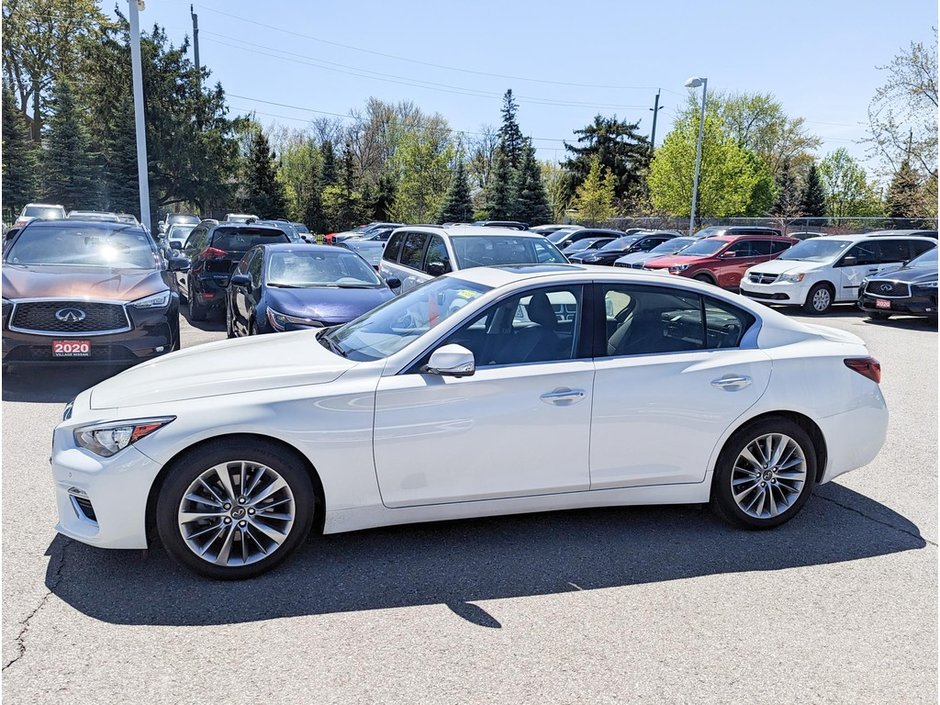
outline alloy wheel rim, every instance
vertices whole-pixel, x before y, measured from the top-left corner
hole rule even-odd
[[[760,436],[748,443],[735,460],[731,475],[731,490],[734,501],[741,510],[750,517],[760,519],[770,519],[778,516],[793,506],[802,493],[807,477],[807,464],[803,449],[794,439],[784,434],[773,433]]]
[[[218,464],[202,472],[190,485],[180,502],[178,513],[179,530],[188,548],[200,558],[210,563],[226,567],[249,565],[270,556],[280,548],[289,535],[295,519],[295,503],[292,491],[281,475],[268,466],[248,460],[235,460]]]
[[[822,311],[829,307],[831,299],[828,290],[824,288],[821,288],[814,294],[813,301],[814,306],[817,310]]]

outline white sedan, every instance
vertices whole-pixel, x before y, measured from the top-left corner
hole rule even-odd
[[[857,336],[797,322],[741,297],[692,280],[642,272],[571,265],[521,265],[467,270],[435,279],[342,327],[211,343],[138,365],[78,395],[54,433],[52,459],[61,534],[101,548],[144,548],[155,534],[174,558],[199,573],[214,578],[244,578],[262,573],[285,559],[312,531],[332,533],[403,523],[596,506],[709,502],[727,521],[753,528],[773,528],[796,515],[817,485],[872,461],[884,442],[888,415],[879,386],[880,368]]]

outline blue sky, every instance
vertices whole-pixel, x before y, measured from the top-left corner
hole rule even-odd
[[[260,121],[299,127],[317,114],[298,107],[343,115],[372,95],[387,101],[412,100],[426,112],[440,111],[456,130],[477,131],[482,124],[499,125],[502,92],[511,87],[520,100],[519,121],[524,132],[535,138],[541,159],[563,158],[562,139],[572,140],[572,130],[589,123],[597,112],[641,121],[641,131],[649,132],[656,88],[663,89],[656,144],[660,144],[688,91],[682,85],[690,75],[707,76],[710,91],[772,91],[790,115],[804,117],[810,130],[825,140],[819,156],[842,146],[863,160],[866,148],[854,142],[865,135],[866,108],[885,75],[877,69],[912,41],[932,41],[932,27],[938,23],[935,0],[898,0],[892,6],[882,0],[791,0],[773,3],[754,0],[580,2],[476,0],[472,3],[412,0],[343,2],[287,0],[213,0],[193,3],[199,17],[201,61],[223,85],[236,112],[257,111]],[[175,44],[193,33],[188,0],[148,0],[141,27],[162,24]]]

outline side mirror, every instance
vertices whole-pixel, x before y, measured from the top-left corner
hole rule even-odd
[[[391,289],[397,289],[401,287],[402,283],[399,278],[392,277],[385,280],[386,285]]]
[[[159,233],[164,234],[167,230],[167,224],[161,221],[158,225],[158,229]]]
[[[181,257],[171,257],[168,261],[167,267],[170,272],[184,272],[189,271],[191,264],[188,259]]]
[[[738,255],[736,254],[738,253],[731,251],[723,253],[720,257],[723,259],[726,258],[734,258]]]
[[[844,257],[841,262],[841,266],[855,266],[858,262],[858,257],[850,255]]]
[[[438,261],[434,261],[427,264],[427,273],[433,277],[437,277],[442,275],[446,273],[446,267],[443,263]]]
[[[458,377],[472,376],[475,371],[475,360],[472,352],[462,346],[455,344],[448,344],[434,351],[424,369],[425,373]]]
[[[250,290],[252,287],[252,281],[250,275],[238,273],[231,276],[229,282],[231,286],[240,286]]]

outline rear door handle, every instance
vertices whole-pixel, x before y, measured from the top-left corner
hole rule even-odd
[[[577,389],[561,388],[543,394],[539,397],[544,403],[562,406],[572,405],[584,399],[586,395],[584,390]]]
[[[711,382],[712,386],[727,391],[735,391],[746,388],[752,383],[752,379],[748,376],[744,375],[736,376],[735,375],[722,377]]]

